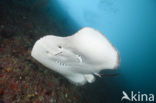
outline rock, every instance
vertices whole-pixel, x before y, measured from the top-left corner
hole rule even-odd
[[[0,36],[2,36],[4,38],[9,38],[15,35],[16,34],[14,28],[12,27],[3,27],[0,31]]]
[[[4,94],[3,93],[3,91],[1,87],[0,89],[0,95]]]

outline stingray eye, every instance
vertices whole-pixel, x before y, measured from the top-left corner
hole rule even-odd
[[[58,48],[61,49],[62,49],[62,46],[59,45]]]

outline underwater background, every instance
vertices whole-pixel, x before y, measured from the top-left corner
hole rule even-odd
[[[120,75],[112,77],[108,76],[98,79],[94,84],[88,85],[87,90],[89,96],[91,94],[95,102],[100,103],[115,103],[120,102],[122,95],[122,91],[125,91],[130,94],[131,91],[145,93],[149,94],[150,93],[156,94],[156,1],[154,0],[96,0],[92,1],[88,0],[58,0],[58,3],[62,9],[62,15],[65,15],[70,18],[71,22],[67,22],[74,26],[69,27],[74,31],[78,30],[83,27],[86,26],[92,27],[100,31],[108,37],[108,38],[113,44],[119,50],[121,58],[121,64],[118,71]],[[65,18],[59,17],[63,20]]]
[[[108,73],[102,71],[103,74],[107,73],[102,78],[97,77],[95,83],[89,84],[79,88],[84,92],[83,97],[89,99],[90,103],[118,103],[122,102],[121,97],[123,96],[122,91],[124,91],[129,94],[131,91],[149,94],[151,93],[156,96],[156,1],[154,0],[91,0],[30,0],[29,2],[26,0],[2,0],[0,8],[1,8],[1,14],[10,15],[15,14],[24,10],[27,14],[32,13],[30,16],[32,15],[35,17],[31,20],[38,23],[33,27],[38,31],[31,33],[30,30],[32,27],[28,25],[25,31],[29,38],[33,38],[34,42],[40,37],[44,35],[51,34],[62,36],[66,36],[71,35],[76,32],[83,27],[88,26],[96,29],[103,33],[112,43],[118,50],[120,54],[121,58],[121,63],[119,69]],[[119,74],[111,77],[111,73],[116,73]],[[22,16],[23,20],[25,20],[26,16]],[[9,10],[5,13],[6,8]],[[12,13],[11,9],[15,9]],[[40,30],[44,27],[44,31]],[[3,24],[2,19],[0,24]],[[29,48],[31,49],[32,43]],[[29,34],[27,31],[29,28]],[[12,20],[11,16],[9,19]],[[0,30],[3,28],[2,25]],[[12,26],[9,28],[13,28]],[[17,30],[13,30],[14,32]],[[34,19],[39,18],[41,19]]]

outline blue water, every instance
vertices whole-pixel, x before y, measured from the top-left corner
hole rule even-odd
[[[88,98],[91,98],[92,101],[99,103],[107,102],[110,103],[119,102],[121,98],[122,94],[121,94],[123,90],[128,93],[131,91],[139,91],[143,93],[154,93],[156,97],[156,0],[58,0],[56,5],[59,5],[59,9],[57,6],[56,8],[58,12],[57,16],[56,16],[62,25],[70,27],[70,31],[74,33],[81,28],[85,26],[92,27],[100,31],[108,37],[108,38],[115,46],[119,50],[121,57],[121,63],[120,67],[118,71],[120,75],[114,77],[108,76],[104,76],[102,79],[97,77],[97,81],[94,83],[86,86],[85,88],[89,95]]]

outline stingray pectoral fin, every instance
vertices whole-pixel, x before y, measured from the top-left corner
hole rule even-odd
[[[83,74],[75,73],[65,76],[68,80],[77,85],[84,85],[87,81],[84,76]]]
[[[81,53],[82,57],[82,61],[79,56],[79,61],[86,62],[91,65],[94,64],[97,66],[95,67],[99,66],[101,70],[106,69],[114,69],[118,67],[120,63],[120,56],[118,51],[117,50],[107,38],[105,35],[94,29],[89,27],[86,27],[80,30],[74,35],[73,34],[72,41],[74,43],[71,43],[76,49],[78,53]],[[85,60],[83,60],[84,57],[82,56],[85,56]]]

